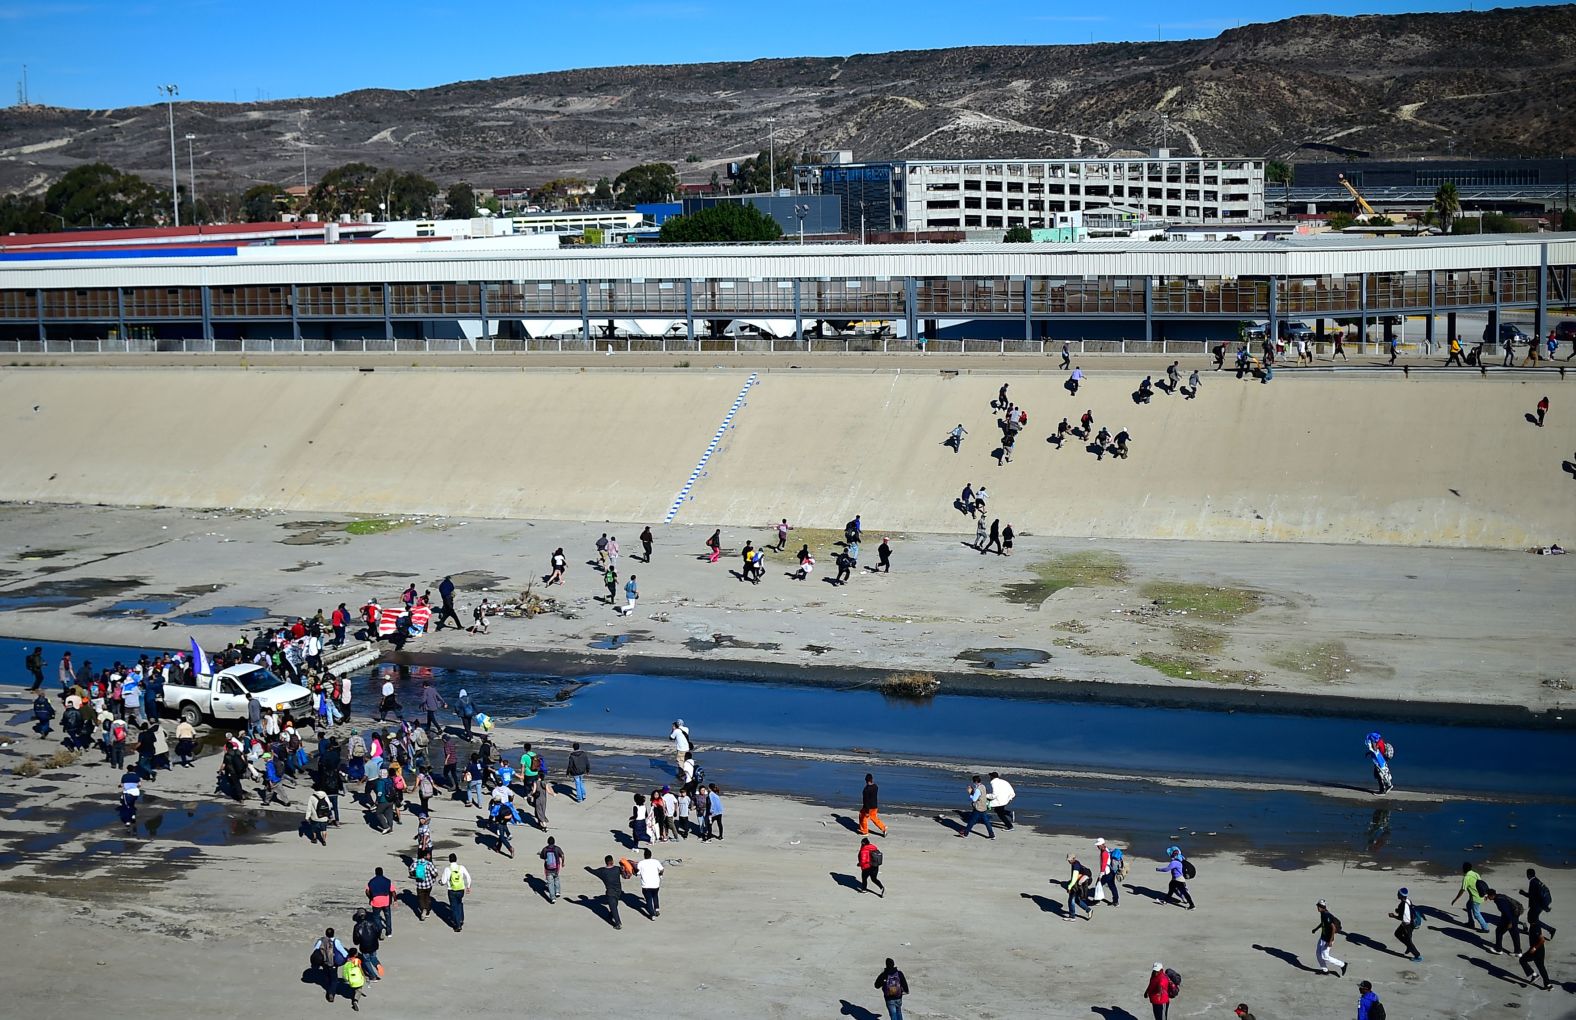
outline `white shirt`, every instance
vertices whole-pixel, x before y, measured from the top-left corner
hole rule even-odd
[[[391,681],[386,680],[383,684],[381,690],[382,696],[386,698],[393,696],[394,692],[394,686]]]
[[[500,784],[493,789],[492,794],[492,800],[500,804],[511,804],[514,794],[511,788]]]
[[[457,863],[452,863],[446,866],[439,879],[438,886],[444,890],[451,890],[451,877],[456,871],[462,876],[463,888],[467,892],[471,887],[472,881],[470,873],[464,866]]]
[[[670,818],[676,815],[677,809],[677,798],[670,792],[662,796],[662,799],[666,813]]]
[[[680,766],[686,784],[693,779],[695,765],[692,760],[685,760]]]
[[[676,726],[670,734],[669,740],[675,742],[675,748],[678,753],[684,753],[691,750],[691,744],[689,734],[687,728]]]
[[[994,806],[998,807],[1005,806],[1014,798],[1015,792],[1012,786],[1005,779],[995,778],[990,781],[990,788]]]
[[[664,870],[661,862],[654,858],[641,860],[636,866],[642,889],[656,889],[660,887],[660,878]]]

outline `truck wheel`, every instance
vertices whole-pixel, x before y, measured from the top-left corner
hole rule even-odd
[[[202,713],[194,703],[186,702],[180,706],[179,714],[182,720],[195,727],[201,725],[203,721]]]

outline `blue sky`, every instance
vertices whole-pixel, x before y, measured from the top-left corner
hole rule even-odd
[[[27,63],[32,101],[60,106],[103,108],[155,102],[157,83],[177,83],[183,98],[242,102],[332,94],[362,87],[419,88],[454,81],[577,67],[826,55],[950,46],[1198,38],[1244,23],[1312,13],[1354,14],[1466,9],[1467,5],[1393,2],[1339,3],[1316,7],[1274,0],[1178,6],[1173,0],[1131,0],[1117,8],[1095,4],[1053,4],[1004,0],[850,0],[800,7],[705,0],[608,0],[604,3],[501,3],[459,6],[405,0],[250,3],[228,0],[99,3],[86,0],[0,1],[0,104],[8,103]]]

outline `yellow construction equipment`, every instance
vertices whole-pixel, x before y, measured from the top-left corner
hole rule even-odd
[[[1338,181],[1352,196],[1360,212],[1353,219],[1358,223],[1366,223],[1372,217],[1379,215],[1350,181],[1342,175],[1338,174]]]

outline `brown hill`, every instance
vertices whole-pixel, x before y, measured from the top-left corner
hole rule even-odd
[[[492,186],[527,184],[558,175],[610,176],[627,164],[658,159],[674,162],[688,179],[705,179],[717,166],[764,148],[771,117],[783,148],[852,148],[858,157],[1061,156],[1145,149],[1166,135],[1174,151],[1313,158],[1342,147],[1383,156],[1556,154],[1576,150],[1576,120],[1567,108],[1576,56],[1576,4],[1444,14],[1346,17],[1310,16],[1234,29],[1208,40],[1063,46],[1004,46],[668,66],[598,68],[465,82],[416,91],[362,90],[328,98],[251,104],[179,103],[176,131],[198,134],[200,186],[240,189],[259,180],[300,183],[303,122],[309,176],[354,159]],[[168,135],[162,106],[110,110],[0,109],[0,190],[37,189],[77,163],[101,159],[161,181],[168,168]]]

